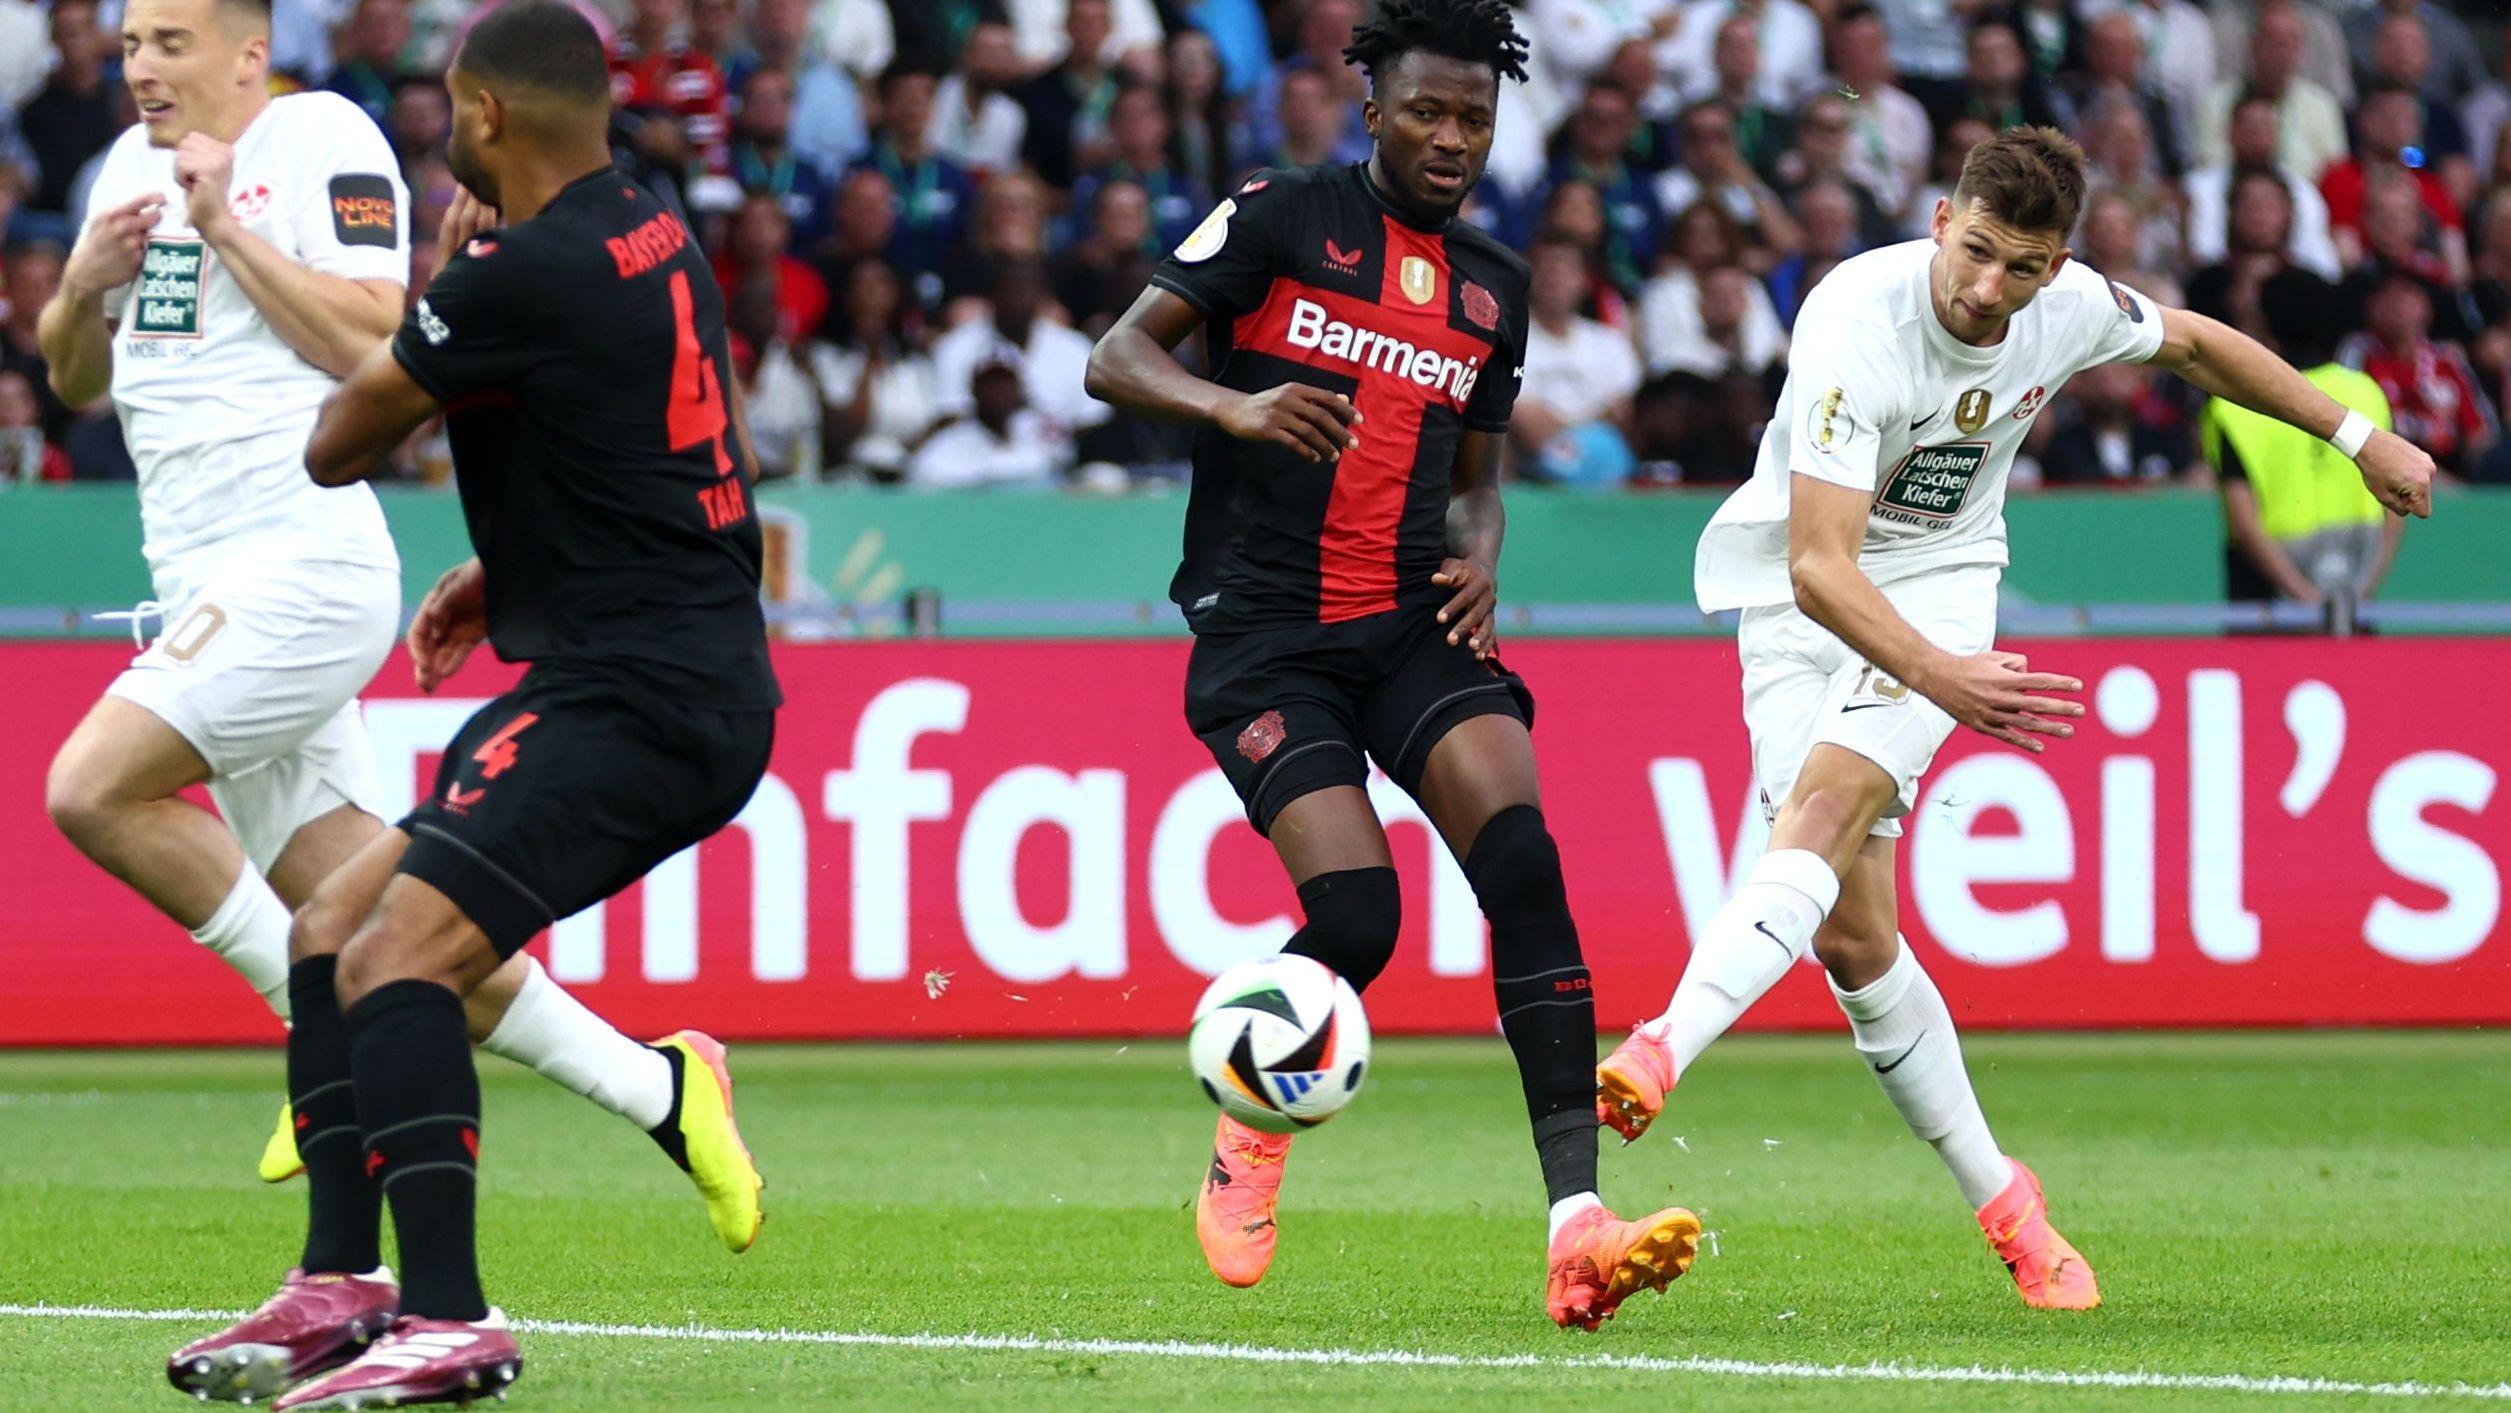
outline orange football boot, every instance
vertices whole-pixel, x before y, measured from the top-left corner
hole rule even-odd
[[[1675,1062],[1663,1039],[1645,1024],[1637,1027],[1597,1068],[1597,1111],[1600,1122],[1622,1136],[1626,1143],[1640,1137],[1663,1109],[1667,1096],[1676,1084]]]
[[[1667,1208],[1637,1221],[1621,1221],[1599,1204],[1573,1217],[1550,1242],[1547,1311],[1557,1325],[1593,1330],[1612,1317],[1625,1299],[1643,1288],[1661,1291],[1691,1268],[1703,1228],[1695,1215],[1682,1207]]]
[[[1292,1135],[1260,1132],[1224,1115],[1218,1120],[1212,1163],[1196,1199],[1196,1229],[1201,1248],[1213,1273],[1229,1286],[1252,1287],[1263,1277],[1273,1256],[1276,1239],[1275,1210]]]
[[[2029,1167],[2008,1157],[2014,1174],[2006,1189],[1977,1213],[1988,1242],[2010,1272],[2025,1304],[2038,1309],[2092,1309],[2101,1302],[2095,1274],[2083,1257],[2049,1222],[2039,1180]]]

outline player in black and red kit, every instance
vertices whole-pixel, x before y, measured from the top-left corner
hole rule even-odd
[[[1552,1211],[1547,1309],[1557,1323],[1593,1328],[1637,1288],[1661,1288],[1690,1265],[1700,1224],[1679,1207],[1623,1223],[1597,1201],[1591,993],[1554,846],[1540,808],[1527,687],[1498,663],[1492,621],[1503,526],[1496,473],[1526,344],[1528,266],[1456,212],[1485,165],[1501,78],[1523,79],[1524,45],[1502,0],[1384,0],[1344,52],[1372,81],[1363,117],[1376,149],[1364,164],[1259,172],[1226,201],[1156,270],[1149,288],[1095,349],[1088,383],[1095,396],[1143,414],[1199,422],[1183,560],[1171,589],[1195,633],[1185,713],[1281,857],[1302,902],[1306,923],[1286,944],[1364,989],[1384,967],[1396,942],[1401,904],[1386,838],[1364,790],[1370,757],[1420,802],[1462,865],[1489,920],[1499,1018],[1518,1063]],[[1197,1208],[1198,1234],[1213,1272],[1233,1286],[1259,1281],[1274,1251],[1276,1202],[1289,1140],[1222,1119]],[[1206,330],[1211,380],[1191,375],[1169,352],[1199,324]]]
[[[348,1361],[281,1396],[281,1410],[454,1400],[503,1387],[521,1368],[513,1336],[482,1296],[475,1253],[474,1190],[481,1110],[460,998],[553,921],[597,903],[734,819],[765,772],[779,701],[758,598],[762,552],[719,295],[695,241],[654,195],[615,172],[607,146],[608,88],[602,46],[588,22],[560,0],[515,0],[479,22],[447,74],[454,112],[449,161],[467,196],[440,239],[450,257],[392,342],[365,360],[325,406],[306,455],[313,479],[334,486],[367,477],[425,419],[446,411],[463,507],[478,557],[440,580],[410,631],[421,688],[432,690],[482,639],[531,670],[455,735],[426,801],[327,880],[295,921],[290,1089],[322,1132],[306,1141],[310,1229],[301,1269],[272,1303],[202,1358],[269,1362],[291,1379]],[[666,1048],[680,1084],[658,1139],[710,1190],[746,1183],[746,1243],[757,1231],[757,1176],[734,1128],[720,1054]],[[404,1268],[396,1297],[377,1259],[379,1203],[389,1200]]]

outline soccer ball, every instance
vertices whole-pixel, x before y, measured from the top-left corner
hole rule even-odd
[[[1284,1134],[1320,1124],[1347,1105],[1359,1088],[1370,1053],[1370,1031],[1360,1000],[1347,982],[1313,959],[1285,953],[1232,967],[1213,981],[1195,1008],[1189,1044],[1190,1064],[1205,1093],[1230,1117],[1259,1130]]]

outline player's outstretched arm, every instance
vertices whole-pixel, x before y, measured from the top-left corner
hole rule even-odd
[[[2038,694],[2081,691],[2081,681],[2061,675],[2031,672],[2023,655],[1993,651],[1963,657],[1937,648],[1907,623],[1858,565],[1872,502],[1872,493],[1796,472],[1792,477],[1788,564],[1796,602],[1803,611],[1878,668],[1933,701],[1966,726],[2035,754],[2046,748],[2040,737],[2070,737],[2074,728],[2062,719],[2083,715],[2082,704]]]
[[[306,451],[307,472],[318,485],[337,487],[365,480],[383,469],[392,451],[442,407],[402,366],[389,343],[378,344],[325,401]]]
[[[1505,434],[1467,430],[1462,432],[1451,475],[1451,496],[1446,528],[1449,554],[1432,582],[1455,591],[1437,617],[1446,627],[1449,644],[1467,644],[1479,658],[1487,658],[1496,650],[1496,567],[1505,533],[1505,515],[1499,490],[1499,467]]]
[[[2174,372],[2203,391],[2335,443],[2356,461],[2368,489],[2395,514],[2429,517],[2434,463],[2427,453],[2393,433],[2375,429],[2246,334],[2208,317],[2184,309],[2162,308],[2164,340],[2149,362]]]
[[[1356,440],[1360,415],[1348,396],[1290,382],[1257,394],[1242,394],[1190,373],[1171,352],[1203,318],[1188,302],[1165,289],[1148,288],[1093,348],[1084,383],[1089,395],[1141,416],[1212,425],[1240,440],[1281,444],[1313,462],[1331,461]]]

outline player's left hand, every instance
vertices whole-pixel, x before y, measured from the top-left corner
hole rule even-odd
[[[476,556],[446,571],[423,601],[406,636],[419,691],[430,694],[457,671],[487,635],[485,577],[483,564]]]
[[[1493,623],[1497,599],[1496,572],[1491,566],[1470,559],[1451,557],[1444,560],[1440,570],[1431,578],[1434,585],[1453,588],[1456,592],[1438,614],[1438,622],[1449,625],[1447,640],[1450,645],[1467,644],[1479,659],[1488,658],[1496,649],[1496,633]]]
[[[198,131],[186,135],[176,147],[175,176],[187,195],[187,222],[204,237],[223,232],[233,225],[229,194],[235,157],[232,146]]]
[[[2392,432],[2375,431],[2356,462],[2365,484],[2385,507],[2398,515],[2428,518],[2431,512],[2431,485],[2436,465],[2426,451]]]

